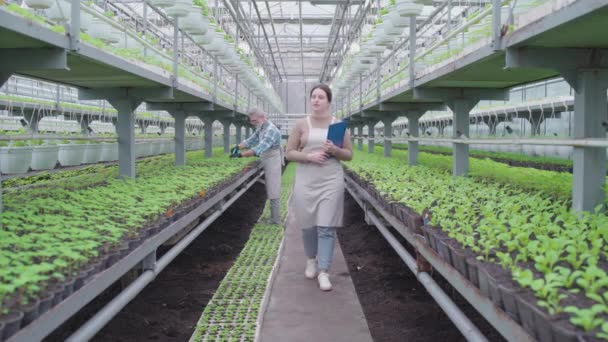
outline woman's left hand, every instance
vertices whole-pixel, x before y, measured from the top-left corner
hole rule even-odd
[[[329,140],[328,140],[324,143],[323,147],[324,151],[329,154],[332,155],[333,155],[341,149],[339,147],[335,145]]]

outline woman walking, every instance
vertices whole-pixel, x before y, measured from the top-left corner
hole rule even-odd
[[[328,85],[320,84],[313,87],[310,94],[312,113],[305,118],[298,120],[288,139],[286,158],[297,163],[292,202],[296,225],[302,232],[304,246],[308,259],[306,263],[305,276],[310,279],[317,277],[320,289],[326,291],[333,289],[328,274],[332,262],[336,233],[336,228],[342,226],[344,193],[344,178],[343,171],[340,161],[347,161],[352,159],[352,145],[348,131],[343,139],[343,147],[336,146],[326,138],[329,125],[337,121],[330,113],[330,106],[332,98],[332,93]]]

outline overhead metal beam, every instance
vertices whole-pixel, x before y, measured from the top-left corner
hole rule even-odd
[[[339,36],[340,29],[341,29],[344,21],[344,17],[349,6],[350,0],[346,0],[345,4],[340,4],[336,7],[336,11],[332,20],[332,25],[330,33],[330,37],[328,40],[328,48],[326,51],[325,56],[319,77],[319,82],[323,82],[326,71],[331,57],[337,41]],[[341,10],[341,14],[337,13]],[[337,19],[339,15],[340,19]]]
[[[300,29],[299,33],[300,37],[301,62],[302,75],[304,75],[304,62],[303,41],[303,29],[302,8],[302,2],[300,1],[298,2],[299,12],[299,23]],[[306,100],[305,103],[306,104]],[[306,109],[306,105],[305,106]]]
[[[283,68],[283,72],[286,73],[285,68],[285,66],[279,44],[275,27],[272,17],[269,4],[268,1],[265,1],[266,6],[272,29],[276,45],[277,45],[277,51],[281,59],[281,63]]]
[[[275,68],[278,75],[279,81],[283,81],[280,75],[280,73],[274,54],[270,54]],[[270,44],[270,40],[269,39],[264,25],[261,26],[267,45],[272,52],[272,48]],[[253,6],[255,11],[258,18],[262,18],[258,8],[256,1],[252,1]]]

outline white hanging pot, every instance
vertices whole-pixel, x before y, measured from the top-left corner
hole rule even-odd
[[[65,22],[71,20],[71,4],[67,2],[62,0],[57,0],[59,1],[54,2],[53,6],[47,9],[46,12],[47,17],[53,21],[58,22]]]
[[[176,0],[175,4],[172,6],[165,9],[167,15],[171,17],[178,18],[184,17],[188,15],[192,10],[192,2],[189,0]]]
[[[148,3],[153,6],[161,8],[164,8],[172,6],[175,4],[176,0],[148,0]]]
[[[0,173],[24,173],[28,171],[32,158],[32,146],[24,146],[22,147],[4,147],[0,148]]]
[[[200,10],[196,10],[196,6],[193,6],[194,10],[185,17],[179,20],[178,24],[181,29],[186,32],[192,35],[203,35],[207,32],[209,23],[208,19],[201,14]]]
[[[91,36],[91,37],[99,39],[105,42],[107,42],[110,37],[111,26],[101,19],[95,18],[92,22],[88,32]]]
[[[25,4],[26,3],[28,7],[35,9],[47,9],[54,5],[55,0],[25,0]]]
[[[114,28],[112,28],[110,32],[108,43],[120,48],[124,48],[126,47],[125,40],[125,36],[124,32],[122,32]]]
[[[393,36],[393,39],[395,39],[395,36],[400,36],[403,32],[403,28],[399,28],[394,26],[389,22],[386,22],[384,26],[384,32],[389,36]]]
[[[43,145],[39,146],[33,146],[31,165],[32,170],[45,170],[52,169],[56,166],[58,159],[59,146],[55,145]]]
[[[90,28],[93,20],[93,16],[91,14],[84,12],[81,11],[80,14],[80,30],[84,32],[87,32]]]
[[[405,2],[401,3],[397,3],[397,10],[400,16],[406,17],[417,16],[421,14],[424,6],[422,4],[411,2]]]
[[[390,20],[393,26],[401,28],[409,27],[410,22],[410,18],[406,16],[401,16],[399,12],[396,7],[392,7],[390,11]]]
[[[205,34],[201,35],[197,35],[193,37],[194,41],[199,44],[204,45],[208,45],[212,43],[214,39],[214,35],[208,30]]]

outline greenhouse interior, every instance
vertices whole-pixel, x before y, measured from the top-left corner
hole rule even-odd
[[[377,342],[392,341],[514,341],[575,342],[608,340],[608,225],[606,192],[608,129],[608,0],[0,0],[0,342],[65,341],[265,341]]]

